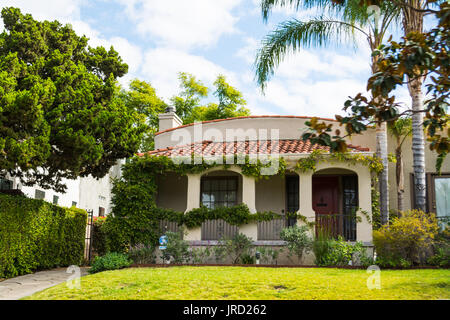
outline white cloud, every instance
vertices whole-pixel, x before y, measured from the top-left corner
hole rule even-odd
[[[192,74],[205,85],[210,87],[220,73],[225,76],[230,84],[239,88],[239,81],[235,74],[212,62],[201,56],[194,55],[178,50],[167,48],[157,48],[146,53],[143,64],[142,74],[146,80],[150,81],[152,85],[156,88],[159,95],[165,98],[169,98],[178,92],[178,72],[187,72]]]
[[[287,114],[310,116],[332,117],[336,114],[342,113],[343,104],[348,98],[348,96],[353,96],[360,92],[365,92],[365,85],[363,82],[349,79],[337,79],[337,80],[309,82],[299,80],[281,81],[278,80],[270,82],[267,87],[265,96],[260,96],[259,101],[262,103],[269,103],[277,106]]]
[[[144,0],[117,0],[126,6],[126,12],[131,20],[136,24],[137,31],[146,36],[153,36],[158,39],[160,46],[176,48],[208,47],[216,43],[220,36],[237,32],[235,25],[238,19],[230,12],[243,0],[189,0],[191,1],[181,0],[151,1]]]

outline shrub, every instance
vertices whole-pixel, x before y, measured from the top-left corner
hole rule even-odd
[[[91,267],[88,272],[91,274],[100,272],[108,270],[114,270],[124,268],[130,266],[131,262],[126,254],[110,252],[103,256],[99,256],[95,257],[94,261]]]
[[[314,240],[312,245],[315,256],[315,264],[319,266],[344,266],[349,265],[351,260],[353,266],[355,265],[369,266],[373,264],[373,258],[368,256],[367,251],[361,242],[352,243],[345,240],[340,236],[336,239],[332,239],[325,232],[319,232],[317,237]]]
[[[299,261],[301,261],[304,252],[308,252],[311,248],[311,240],[308,234],[309,226],[292,226],[282,230],[280,235],[282,240],[286,241],[289,252],[289,256],[293,256],[293,255],[298,257]]]
[[[44,201],[0,194],[0,278],[12,277],[32,272],[36,270],[73,265],[80,265],[83,259],[85,240],[85,234],[87,219],[86,211],[80,209],[59,207]]]
[[[189,246],[188,242],[182,239],[182,234],[180,231],[179,233],[167,231],[165,234],[167,236],[168,240],[166,247],[167,248],[160,253],[162,253],[161,258],[166,260],[170,260],[172,259],[174,263],[180,264],[189,261],[190,257]]]
[[[405,267],[416,264],[422,264],[426,262],[432,251],[433,242],[438,232],[438,227],[435,215],[425,213],[419,210],[410,210],[412,211],[403,212],[399,218],[395,218],[390,225],[384,226],[373,232],[373,239],[377,254],[377,264],[386,267]]]
[[[152,264],[156,263],[155,247],[153,246],[143,245],[139,245],[132,248],[128,251],[128,256],[132,261],[133,263],[138,264]]]
[[[190,250],[191,255],[192,263],[197,264],[205,264],[212,253],[209,247],[204,247],[206,248],[191,248],[191,252]]]
[[[256,257],[250,253],[246,253],[241,256],[240,260],[242,264],[255,264],[256,262]]]
[[[450,267],[450,229],[447,225],[447,227],[439,232],[433,245],[433,254],[427,261],[429,264],[441,267]]]
[[[225,256],[231,257],[232,263],[235,264],[239,263],[244,255],[250,255],[251,250],[253,245],[252,243],[252,239],[241,233],[237,233],[236,235],[229,239],[221,239],[215,251],[216,255],[216,260],[221,260]]]
[[[106,217],[94,217],[93,219],[92,242],[92,248],[93,250],[96,254],[101,256],[106,254],[108,250],[107,249],[107,235],[104,226],[106,219]]]
[[[314,254],[315,258],[315,264],[319,266],[322,266],[327,265],[328,261],[329,252],[330,252],[332,244],[332,240],[329,236],[328,234],[321,230],[319,230],[317,234],[312,243],[312,250]]]
[[[280,252],[282,252],[282,249],[277,250],[270,247],[260,247],[256,250],[259,252],[260,252],[260,259],[263,265],[264,264],[272,264],[276,263],[278,257]]]

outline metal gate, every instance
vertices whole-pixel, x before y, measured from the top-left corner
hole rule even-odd
[[[87,210],[88,217],[86,229],[85,239],[85,243],[84,258],[89,262],[91,262],[92,254],[92,244],[93,224],[93,210],[91,209],[92,210]]]

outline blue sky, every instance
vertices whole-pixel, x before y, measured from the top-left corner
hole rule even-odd
[[[347,47],[303,50],[287,58],[279,67],[263,95],[254,81],[253,63],[256,51],[262,38],[280,22],[289,18],[307,19],[314,12],[297,12],[283,8],[275,9],[267,24],[263,23],[258,0],[78,0],[0,0],[0,6],[18,6],[23,12],[30,13],[37,19],[58,20],[64,23],[71,23],[78,34],[89,36],[91,45],[113,46],[129,65],[129,73],[119,81],[125,86],[131,79],[136,78],[148,81],[156,88],[157,94],[166,100],[178,92],[177,72],[191,72],[206,85],[211,87],[218,74],[224,74],[232,85],[242,91],[253,114],[275,114],[332,117],[341,111],[344,102],[348,96],[363,92],[370,72],[369,65],[370,54],[364,39],[360,39],[358,48]],[[396,94],[407,104],[409,98],[406,90],[402,89]]]

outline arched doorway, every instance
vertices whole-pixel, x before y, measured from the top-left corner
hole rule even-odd
[[[334,238],[341,236],[346,240],[352,241],[356,241],[356,212],[358,208],[358,177],[356,173],[348,169],[334,168],[328,168],[316,172],[313,176],[312,181],[312,199],[313,209],[316,215],[316,233],[323,232]]]

